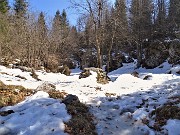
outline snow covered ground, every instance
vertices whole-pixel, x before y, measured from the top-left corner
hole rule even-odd
[[[66,76],[59,73],[47,73],[43,71],[37,71],[38,77],[43,81],[38,81],[32,78],[29,72],[23,72],[18,69],[10,69],[0,66],[0,72],[5,74],[0,74],[0,80],[7,84],[21,85],[27,88],[35,89],[45,81],[49,82],[55,85],[57,90],[66,92],[69,94],[73,94],[78,96],[81,102],[86,103],[95,117],[96,128],[99,135],[132,135],[155,134],[157,133],[142,122],[145,119],[150,120],[150,124],[153,125],[154,121],[149,118],[149,113],[158,107],[169,101],[171,97],[180,96],[180,76],[175,72],[180,69],[180,65],[173,67],[166,62],[154,69],[149,70],[141,68],[136,70],[139,74],[139,78],[135,77],[130,74],[134,71],[134,63],[126,64],[121,68],[114,71],[108,74],[113,81],[106,85],[98,84],[96,81],[96,73],[92,72],[91,76],[83,79],[79,79],[80,70],[73,70],[72,76]],[[0,116],[0,132],[12,132],[17,133],[20,135],[40,134],[44,135],[49,134],[63,134],[64,127],[63,122],[71,118],[66,112],[65,105],[54,99],[49,98],[47,93],[43,92],[39,92],[31,97],[29,97],[24,101],[14,106],[1,108],[0,111],[11,109],[16,112],[5,117]],[[164,127],[163,133],[159,131],[159,134],[180,135],[180,120],[172,120],[170,119]],[[27,80],[16,77],[18,75],[25,77]],[[143,80],[143,78],[148,75],[150,76],[147,80]],[[170,70],[172,74],[167,74]]]

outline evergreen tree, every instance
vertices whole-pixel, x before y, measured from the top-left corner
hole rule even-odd
[[[180,1],[178,0],[170,0],[169,12],[168,17],[169,28],[170,36],[175,36],[176,31],[179,31],[180,29]]]
[[[116,31],[116,41],[119,45],[118,41],[119,43],[120,41],[120,45],[125,39],[126,37],[127,39],[128,31],[128,25],[126,5],[125,0],[116,0],[115,5],[114,14],[111,10],[111,13],[113,17],[114,15],[113,20],[114,21],[113,25],[116,25],[114,30]]]
[[[63,28],[64,28],[68,26],[69,24],[67,18],[67,14],[64,8],[61,15],[62,24],[61,22],[62,29]]]
[[[43,12],[42,11],[39,15],[38,20],[38,26],[39,36],[42,41],[44,38],[47,38],[47,28],[45,20],[45,17]]]
[[[39,56],[38,54],[39,60],[41,60],[43,62],[43,66],[47,67],[48,61],[47,62],[49,51],[48,53],[49,49],[48,51],[49,46],[48,43],[48,38],[47,33],[48,35],[48,30],[46,25],[44,13],[42,12],[39,14],[37,26],[38,37],[39,41],[38,39],[39,43],[38,41],[39,49]]]
[[[62,18],[59,10],[57,10],[55,16],[53,20],[52,28],[53,32],[59,32],[61,27],[61,22],[62,24],[61,19]]]
[[[0,0],[0,11],[1,13],[5,13],[9,10],[8,1],[6,0]]]
[[[152,5],[151,6],[152,2],[149,0],[133,0],[131,4],[130,15],[130,20],[132,35],[132,37],[135,42],[137,46],[137,58],[138,60],[137,67],[140,67],[142,60],[142,45],[143,41],[150,37],[148,36],[151,35],[151,29],[152,23],[151,19]]]
[[[24,16],[25,15],[27,11],[28,3],[27,4],[26,0],[15,0],[14,7],[14,8],[16,15],[20,16]]]
[[[166,35],[167,30],[166,17],[166,9],[165,0],[158,0],[157,7],[158,5],[157,17],[155,23],[155,37],[153,38],[158,39],[164,40],[164,38]]]

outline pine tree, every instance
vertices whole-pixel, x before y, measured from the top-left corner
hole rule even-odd
[[[47,28],[45,20],[45,17],[43,12],[42,11],[39,15],[38,20],[38,30],[40,39],[43,40],[46,38],[47,38]]]
[[[125,0],[116,0],[115,5],[115,9],[114,13],[111,13],[113,17],[114,23],[113,25],[116,25],[115,29],[116,33],[116,41],[118,45],[119,43],[117,42],[120,42],[121,45],[121,41],[122,43],[124,39],[127,38],[128,32],[128,25],[127,14],[126,10],[127,12]]]
[[[157,13],[157,17],[155,21],[155,38],[158,39],[164,40],[164,39],[166,36],[167,27],[166,22],[166,9],[165,0],[158,0],[157,7],[158,5]]]
[[[14,6],[14,10],[16,14],[16,15],[21,16],[25,16],[26,12],[27,12],[28,4],[26,0],[15,0]]]
[[[132,35],[133,40],[136,42],[137,46],[137,58],[138,60],[137,67],[140,67],[142,60],[142,44],[145,39],[149,38],[149,35],[151,35],[151,29],[152,23],[151,18],[152,6],[152,2],[149,0],[143,1],[145,0],[133,0],[131,4],[130,15],[130,20]]]
[[[1,0],[0,3],[0,11],[1,13],[5,13],[9,10],[8,1],[6,0]]]
[[[42,61],[44,65],[43,66],[47,67],[47,64],[48,52],[49,54],[48,49],[48,40],[47,36],[48,30],[46,25],[44,13],[42,12],[39,14],[37,26],[38,35],[39,43],[38,41],[39,49],[39,56],[38,54],[39,60],[41,60]]]
[[[59,10],[57,10],[55,16],[53,20],[52,28],[53,32],[59,32],[61,28],[62,19],[61,21],[62,18]]]
[[[62,16],[62,26],[65,27],[68,25],[67,14],[64,8],[61,16]]]
[[[180,1],[178,0],[170,0],[169,12],[168,17],[168,21],[169,25],[168,23],[169,28],[170,36],[174,36],[175,38],[176,31],[179,31],[180,29]]]

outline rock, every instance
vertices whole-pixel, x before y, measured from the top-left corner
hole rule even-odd
[[[173,42],[172,40],[170,44],[169,51],[170,59],[168,61],[169,63],[174,64],[180,64],[180,41],[178,40],[173,40]]]
[[[134,113],[134,109],[129,108],[125,108],[121,110],[120,115],[121,115],[128,112],[133,113]]]
[[[139,78],[139,73],[137,71],[133,71],[135,72],[131,73],[132,76]]]
[[[113,109],[119,110],[118,109],[120,108],[119,105],[113,105]]]
[[[85,68],[80,74],[79,79],[84,78],[86,78],[90,76],[91,75],[90,70],[89,70]]]
[[[7,110],[9,111],[4,111],[0,112],[0,116],[6,116],[12,113],[16,113],[12,110]]]
[[[70,75],[71,71],[67,65],[62,65],[64,66],[59,66],[57,71],[68,76]]]
[[[152,69],[159,66],[160,65],[164,62],[166,61],[169,56],[169,53],[166,51],[161,51],[164,50],[168,50],[168,45],[166,43],[158,41],[155,41],[153,42],[148,46],[147,47],[145,50],[145,54],[144,55],[145,57],[142,63],[142,67],[145,67],[147,69]]]
[[[152,75],[147,75],[142,79],[145,80],[150,80],[151,77],[152,79]]]
[[[97,83],[103,84],[107,84],[110,80],[111,79],[107,76],[106,71],[105,73],[102,69],[98,68],[84,68],[83,72],[80,74],[79,79],[84,78],[85,78],[91,75],[90,71],[96,72],[97,74]]]
[[[111,79],[107,76],[106,72],[105,72],[101,69],[99,69],[97,73],[97,83],[103,84],[107,84],[110,80]]]
[[[44,82],[43,84],[37,87],[35,91],[39,91],[50,92],[51,91],[56,90],[56,86],[48,82]]]
[[[68,94],[62,102],[63,103],[67,105],[68,104],[70,104],[74,102],[80,102],[78,97],[75,95],[69,94],[69,96]]]

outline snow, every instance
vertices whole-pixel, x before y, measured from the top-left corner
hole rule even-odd
[[[55,85],[57,90],[64,91],[69,94],[77,95],[81,102],[82,102],[89,106],[91,112],[95,117],[96,128],[99,135],[103,134],[108,135],[108,134],[117,135],[139,135],[148,134],[153,135],[157,133],[146,125],[142,123],[142,119],[149,119],[149,113],[153,111],[156,108],[161,106],[171,99],[169,97],[180,96],[180,77],[176,72],[180,70],[180,65],[173,66],[166,62],[154,69],[144,69],[146,68],[135,69],[135,63],[122,64],[124,66],[108,74],[112,81],[105,85],[99,84],[96,81],[97,74],[94,72],[90,72],[92,73],[91,77],[79,79],[79,74],[81,70],[75,68],[69,77],[59,73],[47,73],[43,71],[35,71],[41,81],[38,81],[32,78],[29,72],[23,72],[18,69],[10,69],[0,66],[0,72],[4,72],[8,74],[0,74],[0,80],[7,84],[21,85],[27,88],[35,89],[44,82],[49,82]],[[0,117],[0,121],[7,121],[3,124],[0,124],[0,132],[15,131],[19,134],[45,134],[43,133],[52,134],[63,134],[64,126],[63,122],[68,120],[70,117],[65,109],[65,105],[54,99],[49,98],[47,93],[43,92],[39,92],[14,106],[1,108],[0,111],[11,109],[16,112],[6,117]],[[168,133],[172,133],[171,128],[179,135],[180,131],[179,127],[180,120],[168,120],[167,125],[164,126]],[[139,74],[139,78],[135,77],[130,74],[136,70]],[[26,80],[15,77],[17,74],[28,79]],[[147,80],[143,80],[143,78],[148,75],[152,76]],[[106,93],[113,93],[113,95],[106,97]],[[170,70],[173,74],[167,74]],[[153,125],[153,120],[149,122]],[[175,126],[176,123],[179,126]]]
[[[177,119],[173,120],[171,119],[167,121],[167,125],[164,126],[164,128],[168,130],[168,135],[180,135],[180,128],[179,130],[180,126],[180,120],[175,120]]]
[[[49,98],[49,96],[46,92],[39,91],[34,95],[30,97],[29,97],[24,101],[14,106],[10,106],[2,108],[0,111],[3,111],[12,110],[16,113],[13,113],[5,117],[0,116],[0,121],[4,123],[0,125],[0,133],[1,135],[6,134],[29,135],[45,135],[49,134],[56,135],[65,135],[64,130],[64,124],[63,122],[67,121],[71,118],[70,117],[67,113],[66,108],[65,110],[65,105],[61,103],[57,100]]]

